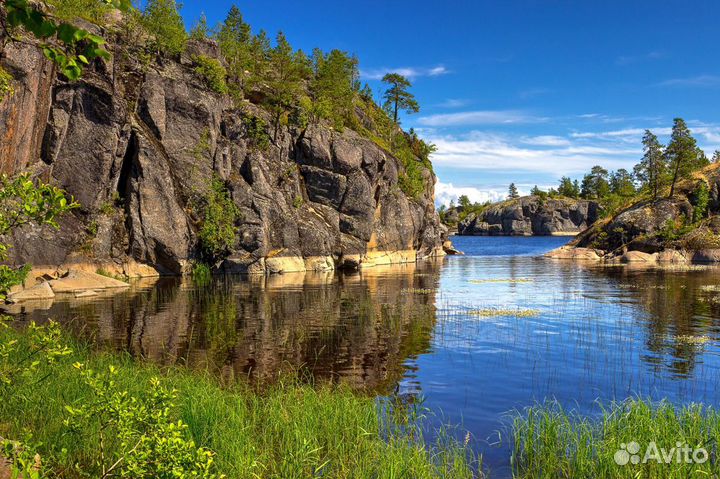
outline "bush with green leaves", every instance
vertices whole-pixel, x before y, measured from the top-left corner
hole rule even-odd
[[[13,87],[14,80],[13,76],[0,66],[0,103],[7,97],[11,97],[14,93],[14,85]]]
[[[214,176],[206,194],[202,199],[199,208],[201,215],[201,226],[199,232],[199,245],[203,258],[209,261],[215,261],[228,255],[237,241],[237,228],[236,224],[241,218],[239,209],[232,200],[225,184],[219,177]]]
[[[26,224],[49,225],[58,229],[57,217],[79,206],[72,199],[68,199],[64,191],[56,187],[39,182],[35,182],[27,173],[14,178],[4,175],[0,177],[0,238],[12,233],[16,229]],[[11,287],[22,283],[28,271],[28,266],[16,268],[6,265],[0,265],[0,299],[4,299]],[[9,256],[9,245],[4,243],[0,242],[0,261],[6,261]]]
[[[271,138],[268,132],[268,126],[266,122],[259,117],[250,115],[243,118],[243,122],[250,145],[260,150],[265,150],[269,147]]]
[[[694,198],[693,221],[698,222],[707,216],[710,197],[709,187],[705,181],[701,181],[693,194]]]
[[[204,55],[200,55],[193,58],[194,63],[196,64],[194,71],[202,78],[204,82],[209,88],[217,93],[226,94],[229,92],[228,86],[226,82],[227,72],[224,66],[216,59]]]
[[[111,54],[104,48],[105,40],[100,37],[66,22],[59,21],[42,9],[42,4],[31,3],[27,0],[6,0],[0,8],[5,8],[7,25],[11,34],[10,41],[20,41],[16,36],[23,30],[29,32],[42,42],[42,49],[45,56],[57,65],[61,73],[71,81],[76,80],[81,76],[85,67],[95,58],[109,59]],[[125,9],[130,7],[130,0],[94,0],[101,6]]]
[[[198,448],[188,434],[188,426],[180,420],[175,420],[172,415],[176,393],[165,388],[158,378],[151,378],[146,395],[134,396],[119,386],[116,380],[118,369],[112,365],[105,372],[96,372],[79,363],[74,366],[78,369],[84,383],[91,391],[91,401],[84,401],[80,404],[66,405],[65,409],[69,414],[66,424],[71,432],[83,433],[89,430],[98,432],[97,456],[90,472],[103,479],[111,477],[142,479],[167,479],[176,478],[199,479],[213,479],[221,477],[213,472],[213,454],[206,449]]]

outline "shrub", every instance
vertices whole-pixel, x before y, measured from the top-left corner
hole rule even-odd
[[[106,2],[95,0],[49,0],[48,2],[55,8],[54,12],[59,18],[71,21],[80,18],[98,24],[102,24],[106,16],[114,8]]]
[[[215,260],[227,256],[236,242],[236,223],[240,218],[239,208],[234,204],[224,183],[221,179],[216,176],[212,180],[209,190],[201,205],[202,211],[202,223],[199,233],[200,248],[203,256],[209,260]]]
[[[202,77],[205,83],[209,88],[217,93],[223,94],[227,94],[229,91],[226,81],[227,75],[227,71],[218,60],[204,55],[200,55],[193,58],[196,65],[195,69],[195,73]]]
[[[247,137],[251,145],[261,150],[264,150],[268,148],[270,144],[270,136],[268,132],[268,124],[263,120],[255,116],[248,116],[243,119],[243,123],[246,129]]]
[[[0,66],[0,103],[7,97],[11,97],[14,93],[14,89],[13,85],[14,79],[12,75]]]
[[[693,217],[693,221],[695,222],[699,221],[707,216],[709,200],[710,199],[709,190],[707,183],[702,180],[699,184],[697,189],[694,193],[695,200],[694,204]]]

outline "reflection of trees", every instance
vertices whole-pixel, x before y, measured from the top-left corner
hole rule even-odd
[[[212,371],[229,381],[245,376],[264,379],[273,378],[285,370],[299,370],[317,377],[386,392],[403,376],[407,359],[428,350],[435,321],[435,291],[439,276],[439,265],[429,265],[420,271],[413,265],[395,269],[377,268],[349,276],[318,273],[287,274],[279,276],[240,278],[218,278],[210,285],[198,286],[175,279],[163,280],[152,287],[108,297],[93,303],[57,303],[49,315],[60,318],[82,317],[83,327],[77,321],[70,325],[83,335],[89,332],[98,342],[162,363],[186,362],[191,366]]]
[[[678,376],[688,376],[692,374],[703,348],[703,341],[707,339],[717,340],[720,336],[720,302],[717,301],[718,293],[702,288],[717,284],[717,270],[681,272],[673,271],[647,271],[628,269],[612,269],[608,274],[619,278],[623,284],[630,286],[629,291],[636,293],[638,302],[648,314],[642,319],[647,333],[646,345],[648,352],[641,358],[656,371],[667,370]]]

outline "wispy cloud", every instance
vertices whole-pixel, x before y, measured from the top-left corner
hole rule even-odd
[[[484,111],[471,111],[443,114],[438,114],[421,117],[418,120],[418,124],[425,126],[439,127],[448,126],[498,125],[540,123],[548,120],[546,118],[538,117],[522,111],[514,110],[486,110]]]
[[[666,57],[666,53],[659,50],[655,50],[642,55],[624,55],[617,57],[615,63],[619,66],[624,66],[640,62],[647,61],[658,60]]]
[[[568,146],[571,144],[568,139],[560,136],[550,135],[538,135],[540,136],[526,137],[522,138],[522,142],[529,145],[542,146]]]
[[[471,101],[464,99],[448,99],[436,105],[441,108],[461,108],[468,105]]]
[[[436,66],[427,68],[419,67],[378,68],[365,70],[361,70],[360,74],[362,78],[370,80],[379,80],[389,73],[397,73],[411,79],[421,77],[435,77],[445,75],[450,73],[449,69],[442,65],[438,65]]]
[[[657,86],[666,87],[711,87],[720,86],[720,76],[714,75],[709,75],[705,74],[692,77],[668,79],[657,84]]]

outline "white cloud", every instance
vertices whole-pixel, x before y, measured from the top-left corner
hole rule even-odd
[[[522,142],[529,145],[544,146],[570,146],[570,141],[566,138],[560,136],[550,135],[539,135],[541,136],[527,137],[523,138]]]
[[[442,65],[428,68],[414,67],[384,68],[378,68],[365,70],[361,70],[360,74],[362,78],[370,80],[381,80],[387,73],[396,73],[411,79],[419,77],[434,77],[448,74],[451,72],[446,67]]]
[[[657,84],[658,86],[673,87],[707,87],[720,86],[720,76],[712,75],[701,75],[693,77],[671,79],[663,81]]]
[[[487,110],[485,111],[471,111],[443,114],[438,114],[421,117],[418,120],[418,124],[425,126],[442,127],[446,126],[495,125],[538,123],[546,121],[548,119],[534,116],[522,111],[510,110]]]
[[[443,102],[438,104],[437,106],[441,108],[460,108],[467,105],[469,103],[468,100],[460,99],[448,99]]]
[[[435,202],[438,206],[442,205],[449,206],[452,200],[456,205],[460,196],[465,195],[473,202],[478,202],[482,203],[488,201],[494,202],[504,200],[507,196],[507,191],[500,191],[496,189],[480,189],[473,187],[457,187],[450,183],[445,183],[438,181],[435,186]]]

